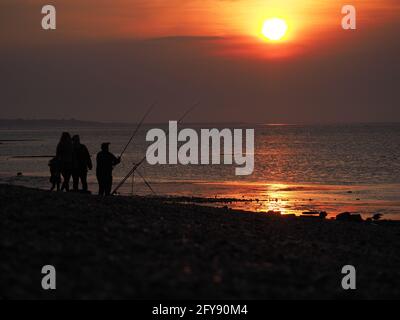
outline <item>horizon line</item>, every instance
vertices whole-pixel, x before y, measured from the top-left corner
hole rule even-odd
[[[320,121],[288,122],[269,122],[233,121],[190,121],[184,123],[186,124],[248,124],[262,126],[290,126],[313,125],[362,125],[385,124],[400,124],[400,120],[396,121]],[[40,118],[36,119],[22,118],[0,118],[0,125],[5,122],[30,122],[34,123],[41,122],[56,122],[55,124],[62,122],[72,122],[84,124],[109,125],[125,125],[125,126],[137,124],[139,122],[127,122],[115,120],[116,121],[98,120],[84,120],[73,118]],[[170,121],[177,121],[177,119],[171,119],[166,121],[144,122],[145,125],[166,124]]]

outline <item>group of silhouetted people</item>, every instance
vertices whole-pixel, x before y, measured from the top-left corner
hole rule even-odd
[[[72,176],[73,184],[73,191],[79,192],[79,182],[82,186],[81,192],[85,193],[89,193],[87,179],[88,173],[93,167],[90,154],[87,147],[81,143],[79,135],[74,135],[72,138],[68,132],[63,132],[56,150],[56,156],[49,161],[49,164],[51,176],[50,181],[52,185],[51,190],[57,189],[57,191],[70,191],[70,181]],[[107,196],[111,194],[112,182],[112,173],[114,166],[120,163],[121,159],[113,155],[109,150],[109,143],[102,143],[101,150],[97,155],[96,162],[96,175],[99,187],[99,196]]]

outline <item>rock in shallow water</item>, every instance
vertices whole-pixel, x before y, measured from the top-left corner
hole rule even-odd
[[[345,221],[358,222],[362,222],[363,220],[360,214],[352,214],[348,212],[345,212],[341,213],[336,216],[336,220],[339,221]]]

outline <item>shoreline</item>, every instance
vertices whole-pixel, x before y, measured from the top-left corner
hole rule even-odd
[[[3,205],[0,215],[0,249],[3,253],[0,265],[0,297],[5,299],[18,298],[41,299],[64,298],[90,299],[117,298],[146,299],[178,298],[193,299],[266,299],[395,298],[400,296],[400,260],[399,256],[400,222],[385,221],[370,223],[358,223],[320,219],[285,217],[188,204],[166,203],[160,199],[141,197],[130,198],[119,196],[101,199],[96,196],[73,193],[58,193],[1,184],[0,189],[0,200]],[[55,265],[58,273],[57,291],[50,293],[40,289],[40,267],[47,264]],[[350,292],[341,289],[341,268],[349,263],[357,268],[357,290]]]
[[[132,195],[131,181],[126,183],[120,195],[125,196],[144,196],[175,199],[180,199],[184,202],[192,202],[212,206],[226,205],[232,209],[251,212],[266,213],[272,211],[301,216],[303,212],[315,211],[327,212],[329,218],[335,218],[339,213],[348,212],[361,215],[364,220],[370,218],[377,214],[381,214],[384,219],[395,220],[400,220],[400,202],[397,191],[400,186],[399,184],[345,185],[338,185],[303,183],[266,183],[245,181],[241,183],[236,181],[220,182],[213,181],[209,182],[192,180],[179,181],[149,180],[157,194],[152,194],[143,182],[136,180]],[[44,190],[48,190],[48,177],[33,175],[9,176],[0,175],[0,183],[22,186]],[[89,189],[96,190],[97,184],[93,177],[89,177]],[[114,178],[114,183],[118,183],[118,178]]]

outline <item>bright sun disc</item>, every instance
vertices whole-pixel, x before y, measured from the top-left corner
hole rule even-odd
[[[276,41],[282,39],[284,35],[285,35],[288,28],[288,27],[285,21],[281,19],[277,18],[273,18],[265,21],[263,25],[262,32],[263,35],[270,40]]]

